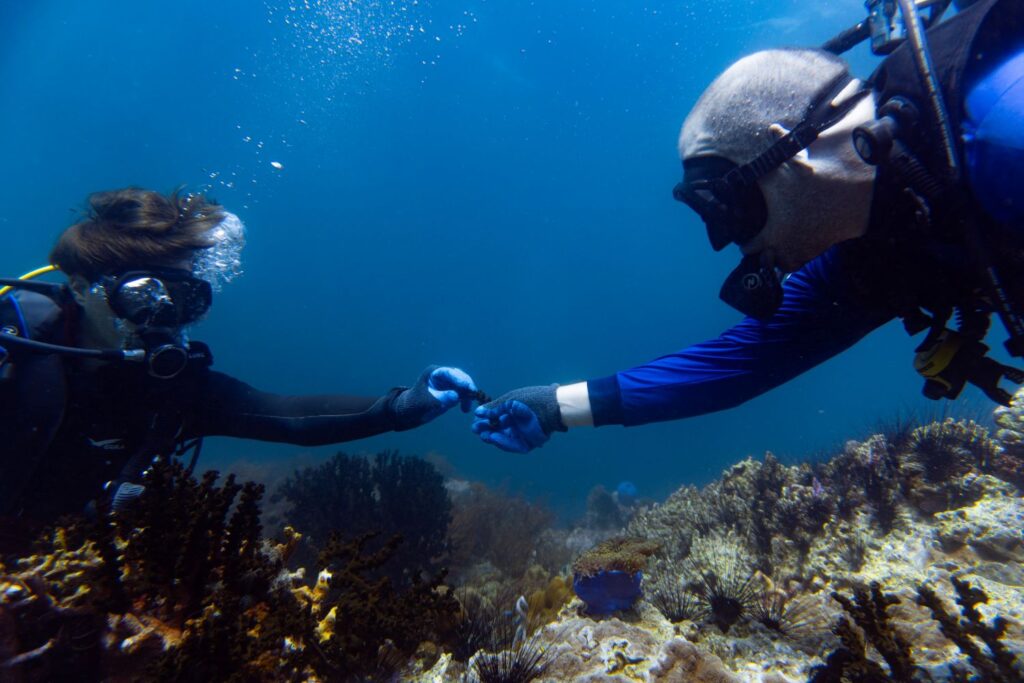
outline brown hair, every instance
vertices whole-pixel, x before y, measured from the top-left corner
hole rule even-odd
[[[132,268],[164,265],[189,258],[193,252],[210,247],[214,243],[208,234],[225,216],[224,210],[217,204],[201,195],[184,194],[178,190],[166,196],[154,191],[133,188],[91,193],[85,219],[66,229],[58,239],[50,255],[50,261],[69,275],[81,275],[92,281],[105,274]]]

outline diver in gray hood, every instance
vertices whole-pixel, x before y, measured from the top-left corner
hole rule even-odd
[[[1024,354],[1024,4],[1011,0],[981,0],[943,21],[949,2],[928,2],[927,16],[910,0],[869,0],[869,18],[817,49],[767,50],[738,60],[709,86],[684,122],[678,142],[684,175],[672,194],[700,215],[714,250],[736,244],[744,257],[721,288],[721,298],[747,317],[718,337],[609,376],[572,384],[523,387],[478,408],[472,430],[484,441],[508,451],[525,452],[544,444],[553,432],[584,425],[634,425],[687,417],[733,407],[784,383],[855,344],[874,329],[899,316],[912,336],[925,333],[913,359],[928,398],[956,398],[968,382],[997,402],[1008,405],[1011,397],[1000,382],[1024,383],[1024,372],[991,359],[984,341],[993,313],[1008,331],[1007,350],[1017,358]],[[873,51],[887,56],[867,82],[855,78],[837,54],[870,37]]]

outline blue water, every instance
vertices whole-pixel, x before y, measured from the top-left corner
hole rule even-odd
[[[241,216],[249,229],[243,276],[217,296],[212,314],[193,334],[213,347],[217,368],[269,391],[379,394],[394,385],[411,383],[430,362],[463,366],[492,396],[520,385],[597,378],[718,334],[739,316],[717,299],[719,283],[736,262],[735,252],[712,253],[697,217],[670,197],[681,170],[674,146],[681,121],[704,87],[731,61],[757,48],[819,43],[862,17],[862,2],[614,2],[610,0],[323,2],[53,0],[0,4],[0,230],[0,273],[15,275],[43,263],[55,236],[73,221],[89,192],[129,185],[204,190]],[[462,474],[545,498],[563,512],[578,512],[590,487],[630,479],[648,496],[661,497],[684,482],[702,484],[736,459],[768,450],[790,458],[810,456],[860,434],[899,411],[934,411],[910,365],[914,344],[896,323],[880,330],[849,352],[773,393],[727,413],[641,428],[576,429],[526,457],[506,454],[476,442],[466,417],[454,412],[413,433],[389,434],[343,446],[352,453],[398,448],[405,452],[442,455]],[[210,438],[202,464],[273,476],[336,451]],[[989,409],[985,398],[971,392],[957,409],[980,414]],[[864,47],[851,60],[865,76],[873,63]]]

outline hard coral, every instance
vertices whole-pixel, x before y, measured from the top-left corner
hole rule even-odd
[[[887,611],[889,607],[900,602],[895,596],[882,593],[881,587],[876,581],[870,585],[870,593],[862,587],[855,588],[852,599],[835,592],[831,595],[854,620],[866,638],[888,664],[891,677],[899,681],[911,680],[915,667],[911,654],[910,642],[894,628]],[[848,623],[843,620],[837,628],[837,633],[847,645],[854,640]],[[851,648],[851,653],[861,654]]]
[[[43,629],[56,628],[49,647],[10,669],[15,674],[34,671],[44,678],[58,676],[67,661],[77,660],[88,651],[91,665],[79,669],[79,676],[116,679],[147,678],[224,680],[235,674],[257,679],[268,675],[289,676],[306,669],[299,654],[278,653],[283,634],[262,617],[269,612],[282,618],[299,607],[288,591],[270,588],[280,565],[262,555],[258,521],[260,486],[236,486],[230,477],[223,487],[216,486],[216,473],[208,473],[201,483],[189,477],[178,464],[156,463],[146,477],[146,489],[132,509],[113,518],[102,512],[95,523],[58,529],[44,545],[45,553],[21,561],[17,580],[31,588],[31,602],[47,608],[42,612],[24,612],[18,622],[19,639]],[[244,495],[228,521],[228,511],[240,490]],[[275,652],[271,660],[259,660],[258,652]],[[78,626],[90,624],[84,632]]]
[[[872,436],[863,442],[851,441],[846,444],[844,451],[820,468],[820,479],[828,487],[837,502],[836,512],[841,518],[851,518],[858,510],[865,509],[870,511],[880,530],[887,533],[897,525],[899,508],[902,497],[899,472],[899,453],[896,446],[882,434]]]
[[[290,504],[285,520],[315,544],[324,544],[334,531],[351,538],[372,532],[381,540],[400,533],[404,541],[394,552],[384,571],[397,583],[406,583],[422,568],[441,558],[446,553],[446,536],[451,517],[451,503],[441,476],[433,465],[421,459],[384,451],[371,458],[352,456],[340,452],[322,465],[297,470],[273,494],[272,501],[285,500]]]
[[[426,583],[415,575],[403,591],[387,579],[367,576],[390,560],[400,541],[394,539],[375,552],[364,550],[370,538],[330,545],[322,555],[329,569],[314,588],[295,584],[301,573],[284,572],[284,566],[299,537],[286,528],[287,541],[275,547],[261,541],[259,520],[261,488],[252,484],[236,485],[230,476],[221,487],[214,472],[196,482],[177,464],[157,463],[146,477],[146,489],[132,510],[113,518],[103,513],[95,524],[59,529],[41,544],[41,553],[21,561],[15,570],[0,565],[0,664],[4,675],[33,680],[76,679],[93,680],[343,680],[400,668],[424,638],[438,638],[453,621],[458,606],[441,584],[443,574]]]
[[[628,526],[628,533],[663,542],[668,559],[680,562],[689,555],[691,545],[697,538],[718,535],[734,534],[742,545],[750,550],[754,566],[767,574],[798,572],[810,547],[835,512],[839,497],[831,487],[816,476],[809,465],[785,467],[769,452],[762,461],[748,459],[728,469],[719,481],[713,482],[702,490],[686,487],[673,494],[664,504],[639,512]]]
[[[929,608],[934,619],[939,623],[942,633],[954,643],[968,658],[971,664],[984,680],[996,683],[1007,683],[1024,679],[1024,671],[1019,668],[1015,656],[1002,641],[1007,625],[1004,619],[997,617],[991,625],[986,624],[975,605],[988,602],[988,597],[983,590],[971,586],[953,576],[952,583],[958,595],[957,602],[961,609],[961,619],[946,608],[934,590],[922,584],[918,589],[918,603]],[[980,648],[977,641],[983,643],[988,650],[987,654]]]

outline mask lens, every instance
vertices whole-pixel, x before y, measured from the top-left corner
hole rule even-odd
[[[735,186],[726,180],[726,175],[738,166],[721,157],[697,157],[683,161],[685,179],[674,188],[673,196],[691,207],[704,221],[712,247],[718,252],[732,242],[742,244],[757,235],[766,223],[767,211],[762,193],[757,185]]]
[[[174,306],[164,284],[159,280],[152,277],[139,277],[121,282],[111,299],[112,309],[121,317],[137,325],[167,325],[173,317]]]
[[[171,297],[175,304],[177,311],[179,324],[186,324],[194,322],[207,312],[212,302],[212,288],[209,282],[195,278],[191,278],[178,282],[168,282],[167,284]]]
[[[164,275],[153,273],[127,273],[111,282],[105,283],[108,293],[108,302],[116,315],[137,325],[175,327],[193,322],[201,317],[210,307],[212,300],[212,288],[208,282],[190,276]]]

